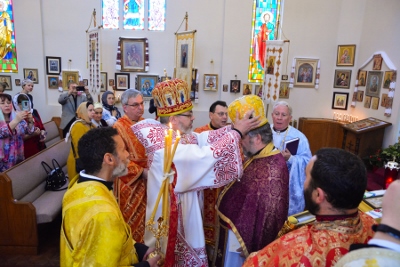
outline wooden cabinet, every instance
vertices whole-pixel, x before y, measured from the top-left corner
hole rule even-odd
[[[343,139],[343,132],[342,123],[336,120],[331,119],[319,118],[311,118],[299,117],[299,125],[298,129],[306,136],[309,142],[312,155],[314,155],[317,150],[324,147],[332,147],[341,148]]]
[[[363,158],[373,154],[379,149],[382,148],[384,133],[385,128],[392,125],[391,123],[370,117],[353,123],[343,125],[344,136],[343,137],[342,148],[355,154]]]
[[[363,158],[375,153],[382,146],[385,128],[391,125],[391,123],[373,118],[368,118],[352,123],[346,123],[331,119],[317,118],[309,118],[299,117],[299,129],[307,138],[309,142],[311,151],[313,156],[317,150],[324,147],[331,147],[342,148],[355,154]]]

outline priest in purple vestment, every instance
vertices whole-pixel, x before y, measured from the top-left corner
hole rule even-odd
[[[279,150],[274,147],[271,128],[265,115],[263,103],[259,97],[254,95],[247,95],[236,100],[229,105],[228,112],[231,119],[235,124],[236,112],[240,112],[240,119],[247,110],[254,109],[254,115],[260,116],[260,122],[259,127],[251,131],[242,138],[241,143],[246,159],[244,165],[244,172],[242,178],[227,185],[220,195],[217,204],[217,209],[220,220],[219,229],[218,251],[213,260],[215,266],[241,266],[248,255],[263,248],[274,240],[286,220],[289,204],[289,175],[285,160]]]

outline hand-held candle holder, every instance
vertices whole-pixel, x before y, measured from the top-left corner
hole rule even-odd
[[[168,231],[168,226],[165,224],[163,224],[163,218],[161,217],[159,217],[158,221],[157,219],[158,224],[158,228],[156,229],[154,228],[150,222],[150,221],[146,223],[146,227],[151,231],[156,239],[155,247],[155,251],[149,254],[148,258],[152,258],[157,256],[160,255],[162,260],[163,259],[165,258],[165,254],[161,251],[161,241],[160,241],[162,237],[167,235]]]

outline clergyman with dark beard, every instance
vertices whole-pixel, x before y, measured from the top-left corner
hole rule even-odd
[[[365,167],[361,159],[355,155],[342,149],[332,148],[324,148],[317,151],[308,164],[306,170],[306,179],[304,183],[304,193],[306,209],[316,216],[316,221],[284,235],[259,251],[250,255],[243,266],[247,267],[252,266],[333,266],[342,256],[348,252],[351,244],[356,243],[367,243],[373,236],[372,226],[375,222],[372,218],[357,209],[363,198],[367,183],[367,176]]]

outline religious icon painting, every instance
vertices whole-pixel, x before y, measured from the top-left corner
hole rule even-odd
[[[204,90],[207,91],[217,91],[218,89],[218,75],[216,74],[204,74]]]
[[[385,71],[383,86],[383,88],[388,89],[390,88],[390,83],[392,82],[393,78],[394,71]]]
[[[375,70],[381,70],[383,58],[382,58],[381,54],[378,54],[373,56],[373,65],[372,69]]]
[[[159,77],[156,75],[137,75],[136,80],[136,89],[140,91],[142,93],[143,97],[145,100],[149,100],[152,98],[152,94],[151,94],[154,88],[158,82]]]
[[[64,90],[68,90],[68,85],[71,81],[72,82],[79,84],[79,72],[77,71],[62,71],[62,87]]]
[[[338,45],[337,58],[336,66],[354,66],[354,62],[355,56],[356,45]]]
[[[270,56],[267,61],[268,61],[267,68],[267,74],[269,74],[273,75],[274,73],[275,59],[277,58],[274,56]]]
[[[346,70],[338,69],[336,70],[335,71],[334,84],[334,88],[338,88],[349,89],[350,87],[351,70]]]
[[[371,109],[377,110],[379,106],[379,97],[372,97],[371,104]]]
[[[224,84],[223,87],[223,92],[228,92],[228,84]]]
[[[21,80],[19,79],[15,79],[15,84],[16,86],[20,86],[21,84]]]
[[[336,109],[347,110],[348,99],[349,93],[334,92],[333,94],[332,109]]]
[[[280,83],[279,98],[282,99],[288,99],[289,97],[290,90],[289,87],[289,82],[282,82]]]
[[[61,57],[56,57],[46,56],[46,70],[48,75],[56,75],[60,74],[61,70]]]
[[[238,93],[240,92],[240,88],[241,82],[240,80],[231,80],[230,83],[230,92],[233,93]]]
[[[365,96],[364,107],[369,109],[371,105],[371,96]]]
[[[100,89],[101,92],[104,92],[108,90],[107,85],[107,79],[108,75],[107,72],[101,72],[100,75],[101,78]]]
[[[117,90],[125,90],[130,88],[130,75],[125,73],[115,73],[116,89]]]
[[[0,75],[0,82],[4,84],[5,86],[5,90],[12,90],[12,87],[11,76],[7,75]]]
[[[121,62],[121,71],[136,72],[147,72],[149,69],[149,59],[148,42],[148,38],[130,38],[120,37],[119,40],[120,44]]]
[[[358,90],[357,92],[356,101],[359,102],[363,102],[364,95],[364,91]]]
[[[58,87],[59,81],[59,76],[48,76],[48,88],[51,89],[58,89],[59,85]]]
[[[388,108],[389,97],[388,99],[388,94],[384,93],[383,95],[382,93],[381,100],[381,104],[380,104],[381,106],[386,108],[387,106]]]
[[[32,80],[34,84],[38,84],[38,69],[23,68],[25,69],[23,69],[24,75],[24,79],[28,79]]]
[[[361,69],[358,73],[358,86],[365,86],[366,84],[367,71],[363,71]]]
[[[298,58],[296,59],[295,72],[294,85],[297,87],[305,87],[314,88],[317,76],[316,75],[319,60],[317,59]]]
[[[252,94],[252,84],[243,84],[243,95],[248,95]]]
[[[382,83],[382,72],[380,71],[369,71],[367,79],[366,88],[366,90],[365,94],[374,97],[379,97]]]
[[[255,85],[255,95],[258,95],[256,96],[262,97],[263,91],[263,85],[259,84],[257,85]]]

